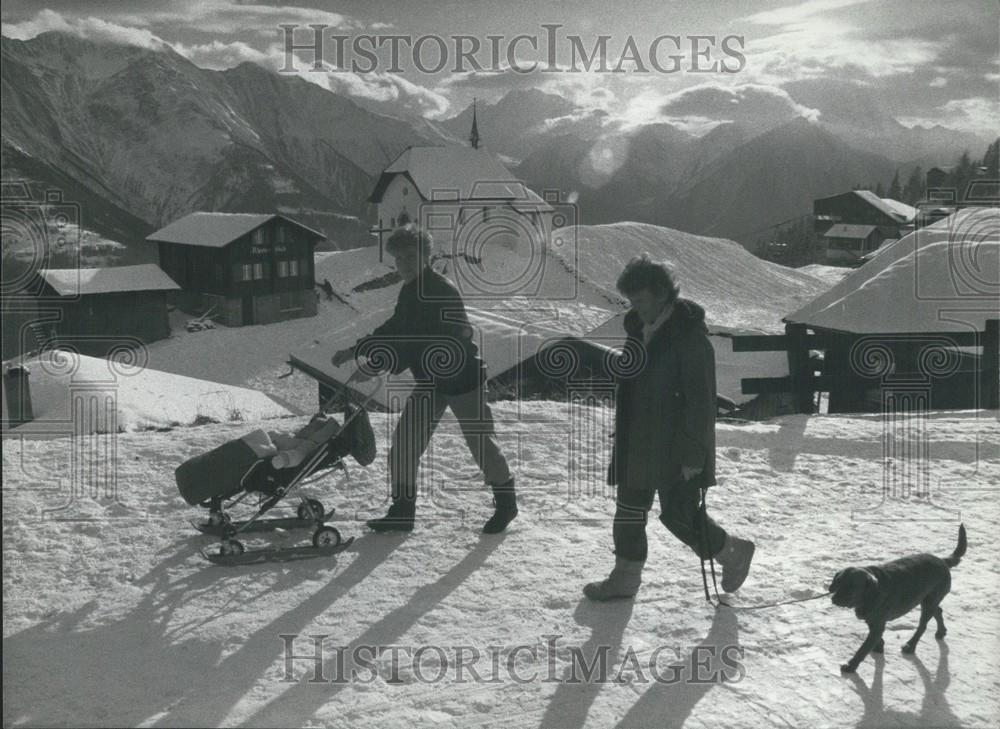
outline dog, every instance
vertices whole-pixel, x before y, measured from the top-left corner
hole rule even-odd
[[[883,633],[887,622],[903,616],[919,604],[921,608],[919,624],[914,634],[903,646],[902,653],[912,654],[932,617],[936,620],[937,630],[934,636],[940,640],[947,634],[940,603],[950,590],[951,582],[950,569],[958,565],[967,548],[967,539],[964,525],[959,526],[958,546],[948,558],[942,558],[926,553],[912,555],[883,564],[864,567],[849,567],[837,573],[828,587],[833,604],[839,607],[854,608],[856,616],[867,623],[869,630],[867,637],[850,661],[840,667],[842,673],[853,673],[870,652],[882,653],[884,649]]]

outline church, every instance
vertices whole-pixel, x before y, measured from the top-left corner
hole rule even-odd
[[[514,176],[497,157],[481,147],[474,109],[469,146],[431,146],[409,147],[387,166],[380,176],[369,199],[377,208],[378,225],[372,231],[379,236],[380,258],[386,235],[395,228],[412,222],[417,224],[432,235],[437,251],[446,255],[470,257],[479,260],[483,247],[500,245],[511,249],[522,248],[524,243],[535,249],[549,240],[555,211],[551,203],[558,203],[557,195],[550,200],[543,199]]]

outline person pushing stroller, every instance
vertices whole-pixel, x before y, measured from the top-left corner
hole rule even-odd
[[[487,402],[486,367],[479,354],[461,296],[453,284],[430,267],[431,237],[410,223],[392,232],[385,246],[404,282],[391,318],[350,347],[337,351],[330,360],[338,368],[353,358],[366,360],[358,369],[366,375],[388,370],[396,375],[409,368],[417,385],[407,399],[393,434],[389,457],[392,502],[386,516],[366,522],[376,532],[411,531],[414,525],[419,461],[446,408],[452,409],[471,452],[493,494],[496,509],[482,529],[487,534],[501,533],[518,514],[514,479],[497,441],[492,412]]]

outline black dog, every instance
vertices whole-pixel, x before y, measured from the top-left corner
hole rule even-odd
[[[905,653],[913,653],[931,618],[935,618],[937,626],[936,638],[940,639],[947,635],[940,603],[950,590],[951,584],[950,568],[958,565],[967,548],[966,530],[962,524],[959,529],[958,544],[951,556],[943,559],[927,553],[908,556],[888,563],[861,568],[851,567],[837,573],[828,588],[832,595],[832,602],[839,607],[853,607],[857,617],[868,624],[869,634],[852,659],[840,667],[843,673],[853,673],[871,650],[881,654],[884,649],[883,633],[887,622],[902,616],[919,604],[921,608],[919,624],[914,634],[901,650]]]

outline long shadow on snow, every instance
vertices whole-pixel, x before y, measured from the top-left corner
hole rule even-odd
[[[889,726],[961,727],[963,722],[952,713],[945,696],[951,678],[948,662],[949,650],[946,642],[937,641],[940,652],[938,665],[934,679],[916,654],[905,656],[906,661],[914,665],[920,676],[925,690],[920,714],[884,708],[883,679],[885,657],[879,654],[874,654],[875,671],[870,688],[855,674],[849,674],[855,689],[864,702],[864,715],[857,725],[858,729],[872,729]]]
[[[554,693],[547,704],[545,712],[539,726],[571,729],[584,726],[590,708],[606,682],[613,680],[615,673],[613,667],[622,644],[623,635],[630,619],[634,605],[634,600],[618,600],[600,604],[583,597],[574,613],[574,620],[581,625],[590,626],[592,630],[590,638],[578,648],[580,658],[589,666],[593,666],[602,652],[606,658],[606,664],[597,663],[598,669],[587,680],[580,666],[567,666]]]
[[[372,625],[346,648],[346,655],[351,656],[358,646],[376,646],[393,644],[423,617],[479,569],[506,538],[506,533],[499,537],[485,537],[457,564],[435,582],[421,587],[407,603],[397,608]],[[245,722],[244,726],[272,727],[279,726],[305,726],[322,706],[333,700],[346,683],[309,683],[306,677],[314,675],[311,669],[300,681],[278,696]],[[321,673],[328,680],[340,671],[333,653],[323,667]],[[292,630],[279,630],[273,627],[268,629],[268,644],[276,643],[277,632],[296,632]]]
[[[282,645],[278,634],[295,634],[300,632],[315,618],[326,610],[353,587],[361,582],[397,548],[403,540],[379,538],[370,533],[357,539],[351,550],[359,554],[354,562],[322,588],[305,600],[295,605],[252,635],[217,667],[213,659],[198,667],[200,671],[181,701],[172,706],[157,722],[155,726],[213,726],[221,724],[231,709],[282,655]],[[307,560],[300,565],[309,570]]]
[[[722,680],[722,674],[732,677],[735,671],[731,665],[727,666],[723,658],[723,649],[739,646],[739,626],[735,611],[724,608],[717,608],[709,632],[699,645],[693,648],[690,654],[666,667],[657,668],[664,683],[653,683],[642,695],[618,724],[618,729],[655,724],[659,727],[682,727],[697,705]],[[731,662],[740,658],[738,653],[729,657]],[[699,680],[710,678],[714,680]]]
[[[178,640],[178,629],[167,628],[175,612],[195,591],[214,589],[223,577],[215,570],[198,571],[173,580],[172,573],[190,560],[195,550],[186,538],[181,546],[135,584],[145,592],[138,604],[123,619],[92,628],[82,627],[88,619],[102,610],[97,597],[71,613],[63,614],[4,639],[4,725],[24,724],[54,726],[135,725],[164,710],[164,696],[179,695],[202,681],[202,674],[218,660],[218,648],[202,642]]]

